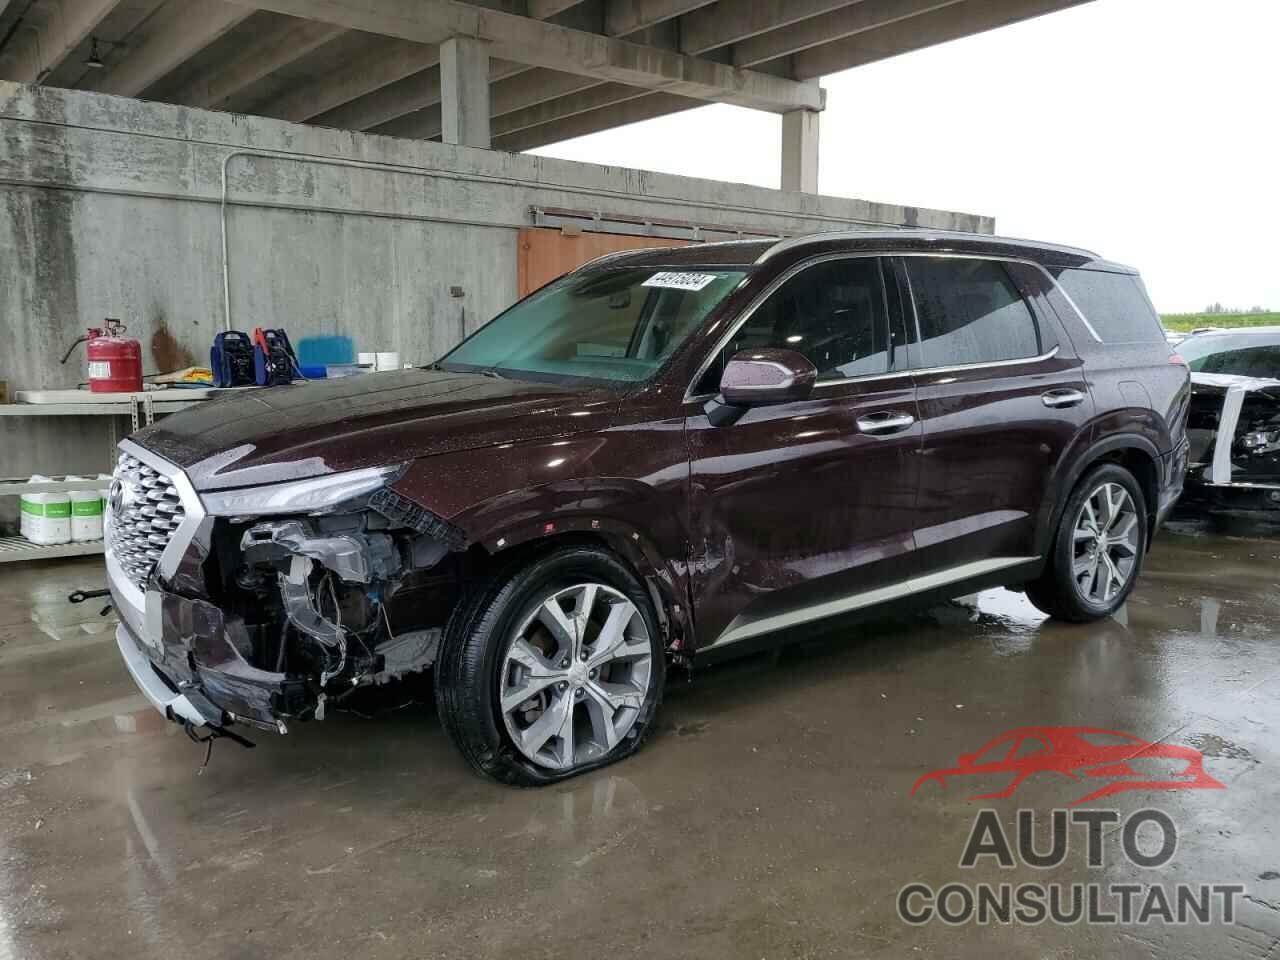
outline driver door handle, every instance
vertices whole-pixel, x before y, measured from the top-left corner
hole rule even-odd
[[[858,427],[861,432],[875,435],[881,435],[900,432],[912,426],[916,420],[913,415],[903,412],[880,412],[859,417],[856,421]]]
[[[1084,392],[1069,388],[1051,390],[1042,394],[1042,402],[1046,407],[1055,408],[1064,408],[1076,406],[1085,400]]]

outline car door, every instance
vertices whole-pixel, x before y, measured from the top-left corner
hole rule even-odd
[[[1044,276],[1034,265],[971,257],[907,256],[895,262],[906,284],[916,323],[916,341],[910,347],[924,438],[915,535],[918,575],[962,579],[1034,559],[1040,552],[1036,537],[1059,465],[1092,416],[1093,405],[1080,360],[1044,305],[1038,285]]]
[[[913,517],[921,435],[911,374],[906,369],[902,301],[895,284],[888,285],[878,257],[825,257],[790,270],[757,300],[712,357],[686,405],[686,432],[690,453],[692,557],[690,577],[699,648],[735,643],[833,612],[850,596],[907,579],[911,562]],[[707,416],[706,404],[717,390],[722,366],[740,349],[775,347],[803,352],[818,368],[818,381],[810,399],[748,409],[733,423],[717,426]]]

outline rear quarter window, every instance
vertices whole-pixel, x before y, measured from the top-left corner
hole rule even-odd
[[[1057,274],[1057,280],[1101,340],[1106,343],[1165,342],[1165,335],[1140,279],[1131,274],[1082,269],[1064,269]]]

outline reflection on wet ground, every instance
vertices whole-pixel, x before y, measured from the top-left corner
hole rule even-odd
[[[633,761],[557,787],[527,792],[494,786],[471,776],[450,747],[429,706],[411,706],[368,721],[344,714],[260,741],[253,751],[219,743],[202,775],[202,753],[135,694],[95,604],[68,606],[65,593],[101,578],[91,561],[11,568],[0,574],[0,960],[60,958],[514,956],[851,956],[1280,955],[1280,841],[1275,832],[1280,779],[1269,775],[1280,717],[1280,539],[1254,535],[1224,537],[1181,523],[1156,545],[1141,586],[1119,617],[1085,628],[1048,622],[1019,595],[997,589],[897,620],[816,636],[776,658],[761,657],[672,681],[658,734]],[[1112,858],[1101,878],[1078,855],[1052,871],[956,866],[978,804],[965,798],[1006,786],[1009,776],[910,789],[922,773],[949,766],[1009,728],[1084,725],[1127,731],[1147,741],[1194,746],[1224,790],[1122,793],[1095,804],[1127,813],[1152,804],[1168,812],[1180,830],[1176,858],[1157,878]],[[1233,927],[906,926],[895,915],[895,895],[905,883],[1046,881],[1241,882],[1250,890]],[[1041,773],[1006,800],[984,801],[1011,824],[1019,806],[1049,811],[1081,795],[1079,783]]]

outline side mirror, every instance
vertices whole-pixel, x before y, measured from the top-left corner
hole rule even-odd
[[[817,370],[813,363],[800,353],[791,350],[766,348],[742,351],[734,355],[727,364],[721,377],[720,388],[724,403],[739,407],[763,406],[807,399],[812,393],[817,376]]]

